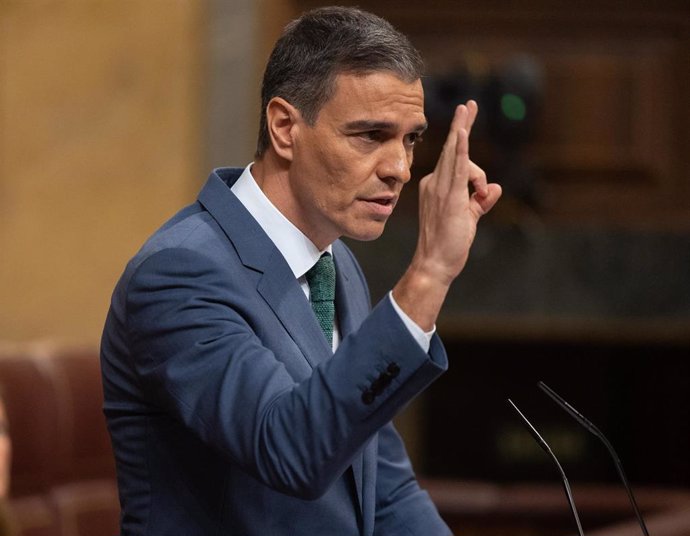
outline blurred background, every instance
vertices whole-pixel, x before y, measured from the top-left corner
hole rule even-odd
[[[459,517],[464,534],[573,534],[555,468],[507,406],[509,396],[532,419],[561,460],[594,527],[630,517],[630,508],[604,447],[535,387],[542,379],[599,426],[614,444],[649,514],[684,511],[672,534],[690,534],[690,47],[690,4],[684,0],[426,0],[362,0],[353,4],[383,16],[408,35],[427,60],[426,109],[430,127],[416,153],[413,175],[418,179],[432,170],[456,103],[475,98],[481,112],[471,140],[472,157],[505,191],[503,200],[482,223],[469,264],[452,291],[438,327],[449,352],[452,368],[397,420],[416,466],[447,515]],[[114,518],[112,487],[76,489],[73,485],[108,476],[112,468],[100,410],[97,347],[111,292],[125,264],[149,234],[180,207],[192,201],[213,166],[246,165],[253,157],[258,120],[260,81],[265,61],[284,24],[299,13],[328,2],[299,0],[0,0],[0,369],[14,441],[13,493],[22,534],[99,534],[97,515],[83,505],[97,503]],[[380,241],[351,245],[361,260],[376,300],[394,284],[410,258],[416,235],[416,182],[412,182]],[[31,455],[56,458],[55,441],[72,457],[57,470],[31,460]],[[36,401],[36,384],[43,380],[58,403]]]

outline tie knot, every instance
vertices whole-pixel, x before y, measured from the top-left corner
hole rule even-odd
[[[335,297],[335,268],[333,258],[329,253],[324,253],[313,267],[306,273],[306,277],[310,290],[310,298],[311,302],[326,301],[333,301]]]

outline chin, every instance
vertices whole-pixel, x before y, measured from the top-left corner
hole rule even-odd
[[[351,239],[359,241],[372,241],[378,239],[383,233],[385,225],[383,223],[375,228],[354,230],[352,232],[344,233],[344,236]]]

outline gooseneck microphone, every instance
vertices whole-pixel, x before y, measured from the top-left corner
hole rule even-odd
[[[531,434],[543,450],[549,455],[556,465],[561,476],[562,481],[567,499],[578,529],[579,536],[584,536],[579,516],[577,511],[568,480],[565,473],[558,460],[551,450],[549,446],[546,442],[530,422],[510,399],[507,401],[519,416]]]
[[[548,386],[544,382],[540,381],[537,386],[555,401],[555,402],[575,419],[579,423],[602,442],[605,446],[613,460],[620,478],[627,492],[631,504],[637,518],[640,526],[645,536],[649,536],[648,530],[640,512],[632,491],[624,471],[620,460],[616,452],[611,444],[601,431],[591,422]]]

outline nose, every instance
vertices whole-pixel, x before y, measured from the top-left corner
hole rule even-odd
[[[387,144],[385,144],[378,168],[378,175],[381,180],[388,181],[393,180],[396,182],[407,183],[411,177],[410,169],[412,164],[412,151],[401,142],[392,140]]]

